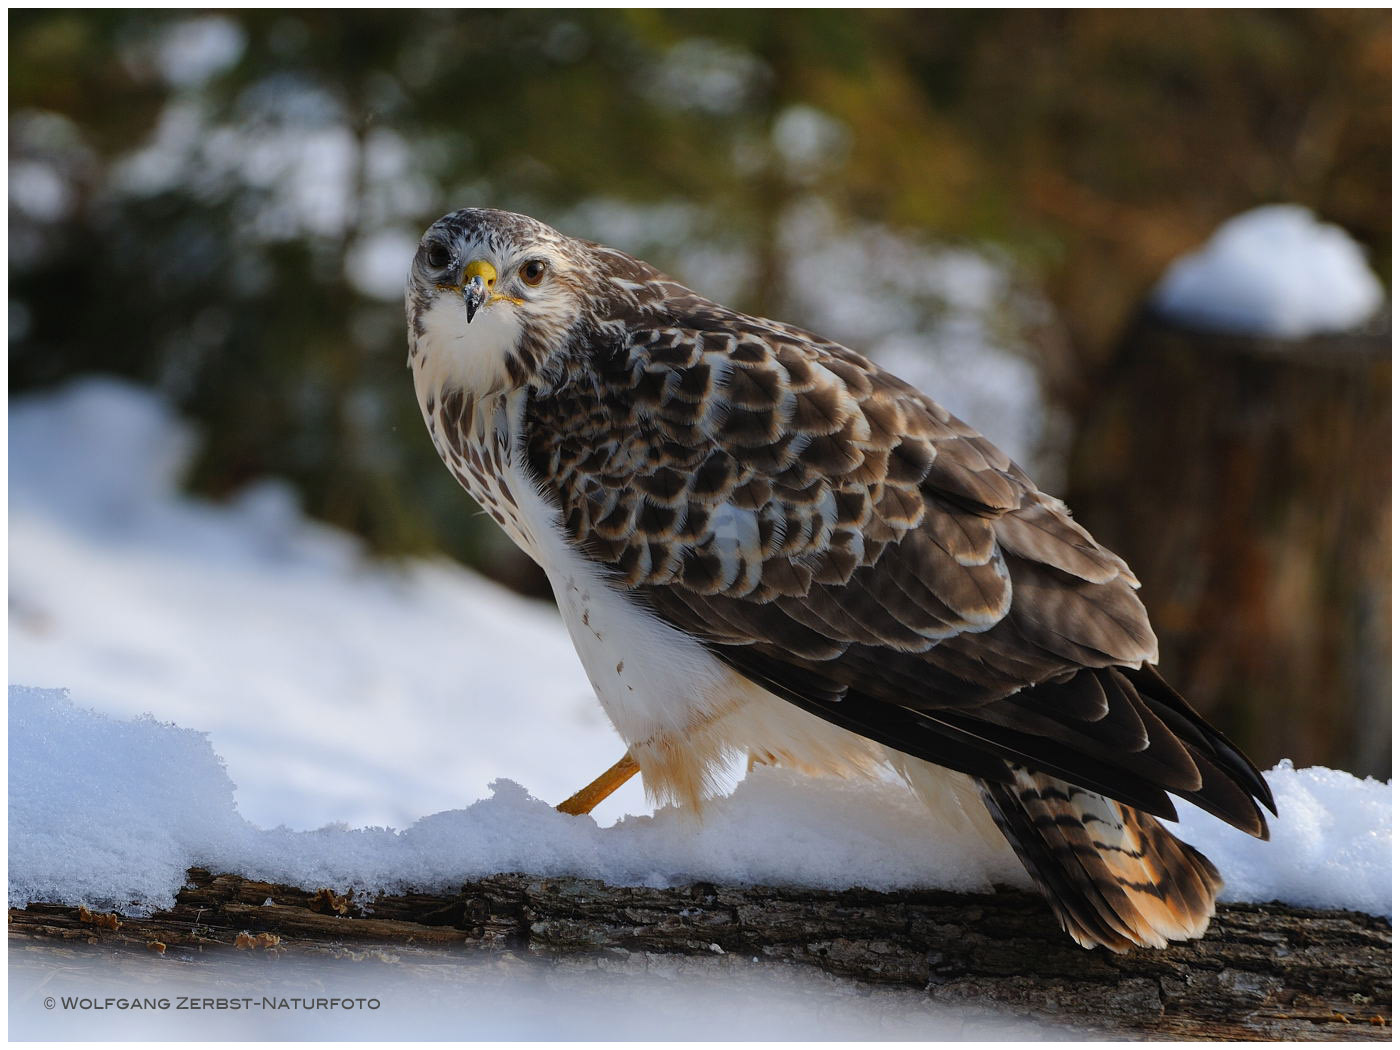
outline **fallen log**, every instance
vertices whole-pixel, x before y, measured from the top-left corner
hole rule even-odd
[[[1203,940],[1120,955],[1078,948],[1056,927],[1041,899],[1027,893],[963,894],[935,891],[832,891],[698,884],[668,889],[609,886],[595,880],[504,874],[466,883],[449,895],[411,893],[360,900],[327,888],[314,892],[194,868],[174,907],[146,917],[122,916],[45,903],[10,910],[12,985],[19,947],[31,972],[55,952],[69,969],[93,946],[105,953],[100,965],[144,971],[178,959],[185,974],[207,972],[211,981],[232,961],[272,955],[283,961],[277,979],[286,979],[297,959],[334,959],[367,967],[480,974],[491,968],[593,966],[615,973],[696,972],[707,965],[732,975],[747,968],[807,968],[873,988],[920,989],[931,1003],[1073,1027],[1082,1033],[1132,1038],[1205,1039],[1390,1040],[1390,923],[1372,915],[1270,904],[1224,905]]]

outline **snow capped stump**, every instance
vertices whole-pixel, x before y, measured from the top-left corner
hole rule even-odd
[[[1254,209],[1225,222],[1201,249],[1177,259],[1168,269],[1149,301],[1153,312],[1184,327],[1205,331],[1298,340],[1317,335],[1356,331],[1372,320],[1384,302],[1384,289],[1368,265],[1364,252],[1339,226],[1319,222],[1307,209],[1296,205],[1270,205]]]
[[[1135,568],[1160,641],[1161,667],[1182,694],[1263,766],[1283,756],[1388,777],[1390,766],[1390,337],[1382,290],[1357,247],[1338,228],[1318,223],[1302,208],[1274,205],[1230,220],[1200,251],[1173,264],[1111,363],[1088,389],[1072,458],[1067,499],[1079,521]]]

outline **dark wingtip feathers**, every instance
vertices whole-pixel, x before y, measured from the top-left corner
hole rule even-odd
[[[1268,830],[1262,814],[1254,803],[1255,799],[1277,818],[1278,808],[1271,789],[1261,772],[1230,740],[1204,720],[1163,678],[1154,666],[1145,665],[1140,668],[1118,668],[1119,673],[1131,682],[1153,711],[1190,749],[1199,766],[1208,765],[1218,770],[1243,794],[1245,804],[1253,816],[1242,824],[1214,810],[1196,797],[1182,795],[1194,803],[1261,839],[1268,839]],[[1233,808],[1244,816],[1243,808],[1237,802]]]

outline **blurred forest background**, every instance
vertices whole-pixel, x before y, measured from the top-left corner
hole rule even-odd
[[[405,368],[402,280],[419,234],[441,213],[471,204],[510,208],[633,252],[730,305],[815,328],[878,356],[1009,449],[1099,537],[1136,565],[1163,642],[1164,672],[1264,766],[1283,756],[1389,777],[1389,325],[1358,347],[1310,344],[1293,353],[1239,339],[1218,344],[1152,326],[1142,304],[1167,265],[1231,216],[1265,202],[1297,202],[1348,230],[1389,288],[1391,267],[1391,16],[1389,11],[288,11],[231,12],[10,11],[10,393],[15,396],[92,372],[121,375],[157,389],[204,431],[191,488],[216,500],[267,474],[291,479],[313,515],[357,533],[383,555],[443,550],[527,593],[544,594],[541,578],[458,490],[428,443]],[[831,288],[855,279],[868,296],[834,303]]]

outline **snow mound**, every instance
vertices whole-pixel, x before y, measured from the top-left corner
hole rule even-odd
[[[1179,323],[1212,330],[1286,338],[1299,338],[1356,328],[1375,315],[1385,297],[1381,284],[1369,267],[1363,249],[1337,226],[1321,222],[1303,206],[1282,204],[1259,207],[1225,222],[1202,248],[1173,262],[1154,292],[1150,304],[1161,314]]]
[[[929,816],[906,788],[890,782],[815,781],[794,772],[758,769],[731,796],[708,805],[703,822],[673,806],[602,829],[593,819],[565,816],[509,779],[491,783],[491,796],[462,809],[428,815],[403,831],[331,825],[314,831],[256,828],[236,813],[232,784],[204,734],[143,718],[123,722],[76,707],[63,691],[10,687],[10,901],[15,906],[39,899],[142,911],[171,905],[189,865],[311,888],[327,885],[364,892],[449,889],[463,879],[510,871],[591,877],[622,885],[676,885],[698,880],[836,888],[859,885],[886,890],[910,885],[985,891],[995,883],[1029,885],[1009,851],[969,841],[956,848],[928,833]]]
[[[232,784],[204,734],[145,718],[123,721],[74,707],[60,692],[12,687],[9,691],[9,892],[11,901],[138,902],[153,907],[170,906],[194,857],[213,856],[226,844],[242,840],[250,827],[236,814]]]
[[[232,784],[203,734],[142,718],[124,722],[80,708],[59,691],[10,687],[10,905],[47,901],[140,911],[170,906],[189,865],[312,888],[330,886],[362,893],[448,890],[464,879],[505,871],[598,878],[614,884],[664,886],[696,881],[836,888],[987,890],[995,884],[1030,884],[1008,849],[939,834],[927,814],[903,785],[888,781],[848,782],[765,768],[755,769],[729,797],[712,801],[701,821],[673,807],[601,829],[591,818],[565,817],[512,781],[494,781],[491,796],[467,807],[422,818],[403,831],[338,825],[305,832],[257,829],[236,812]],[[1326,769],[1295,770],[1286,765],[1267,774],[1283,813],[1270,844],[1259,843],[1198,812],[1186,814],[1181,833],[1214,859],[1228,880],[1228,900],[1271,900],[1390,914],[1390,787]]]
[[[1307,907],[1344,908],[1388,917],[1392,916],[1392,784],[1322,767],[1297,769],[1286,759],[1266,775],[1281,815],[1270,821],[1271,838],[1266,843],[1244,835],[1197,809],[1183,804],[1179,835],[1213,859],[1226,882],[1223,901],[1259,901],[1276,899]]]

